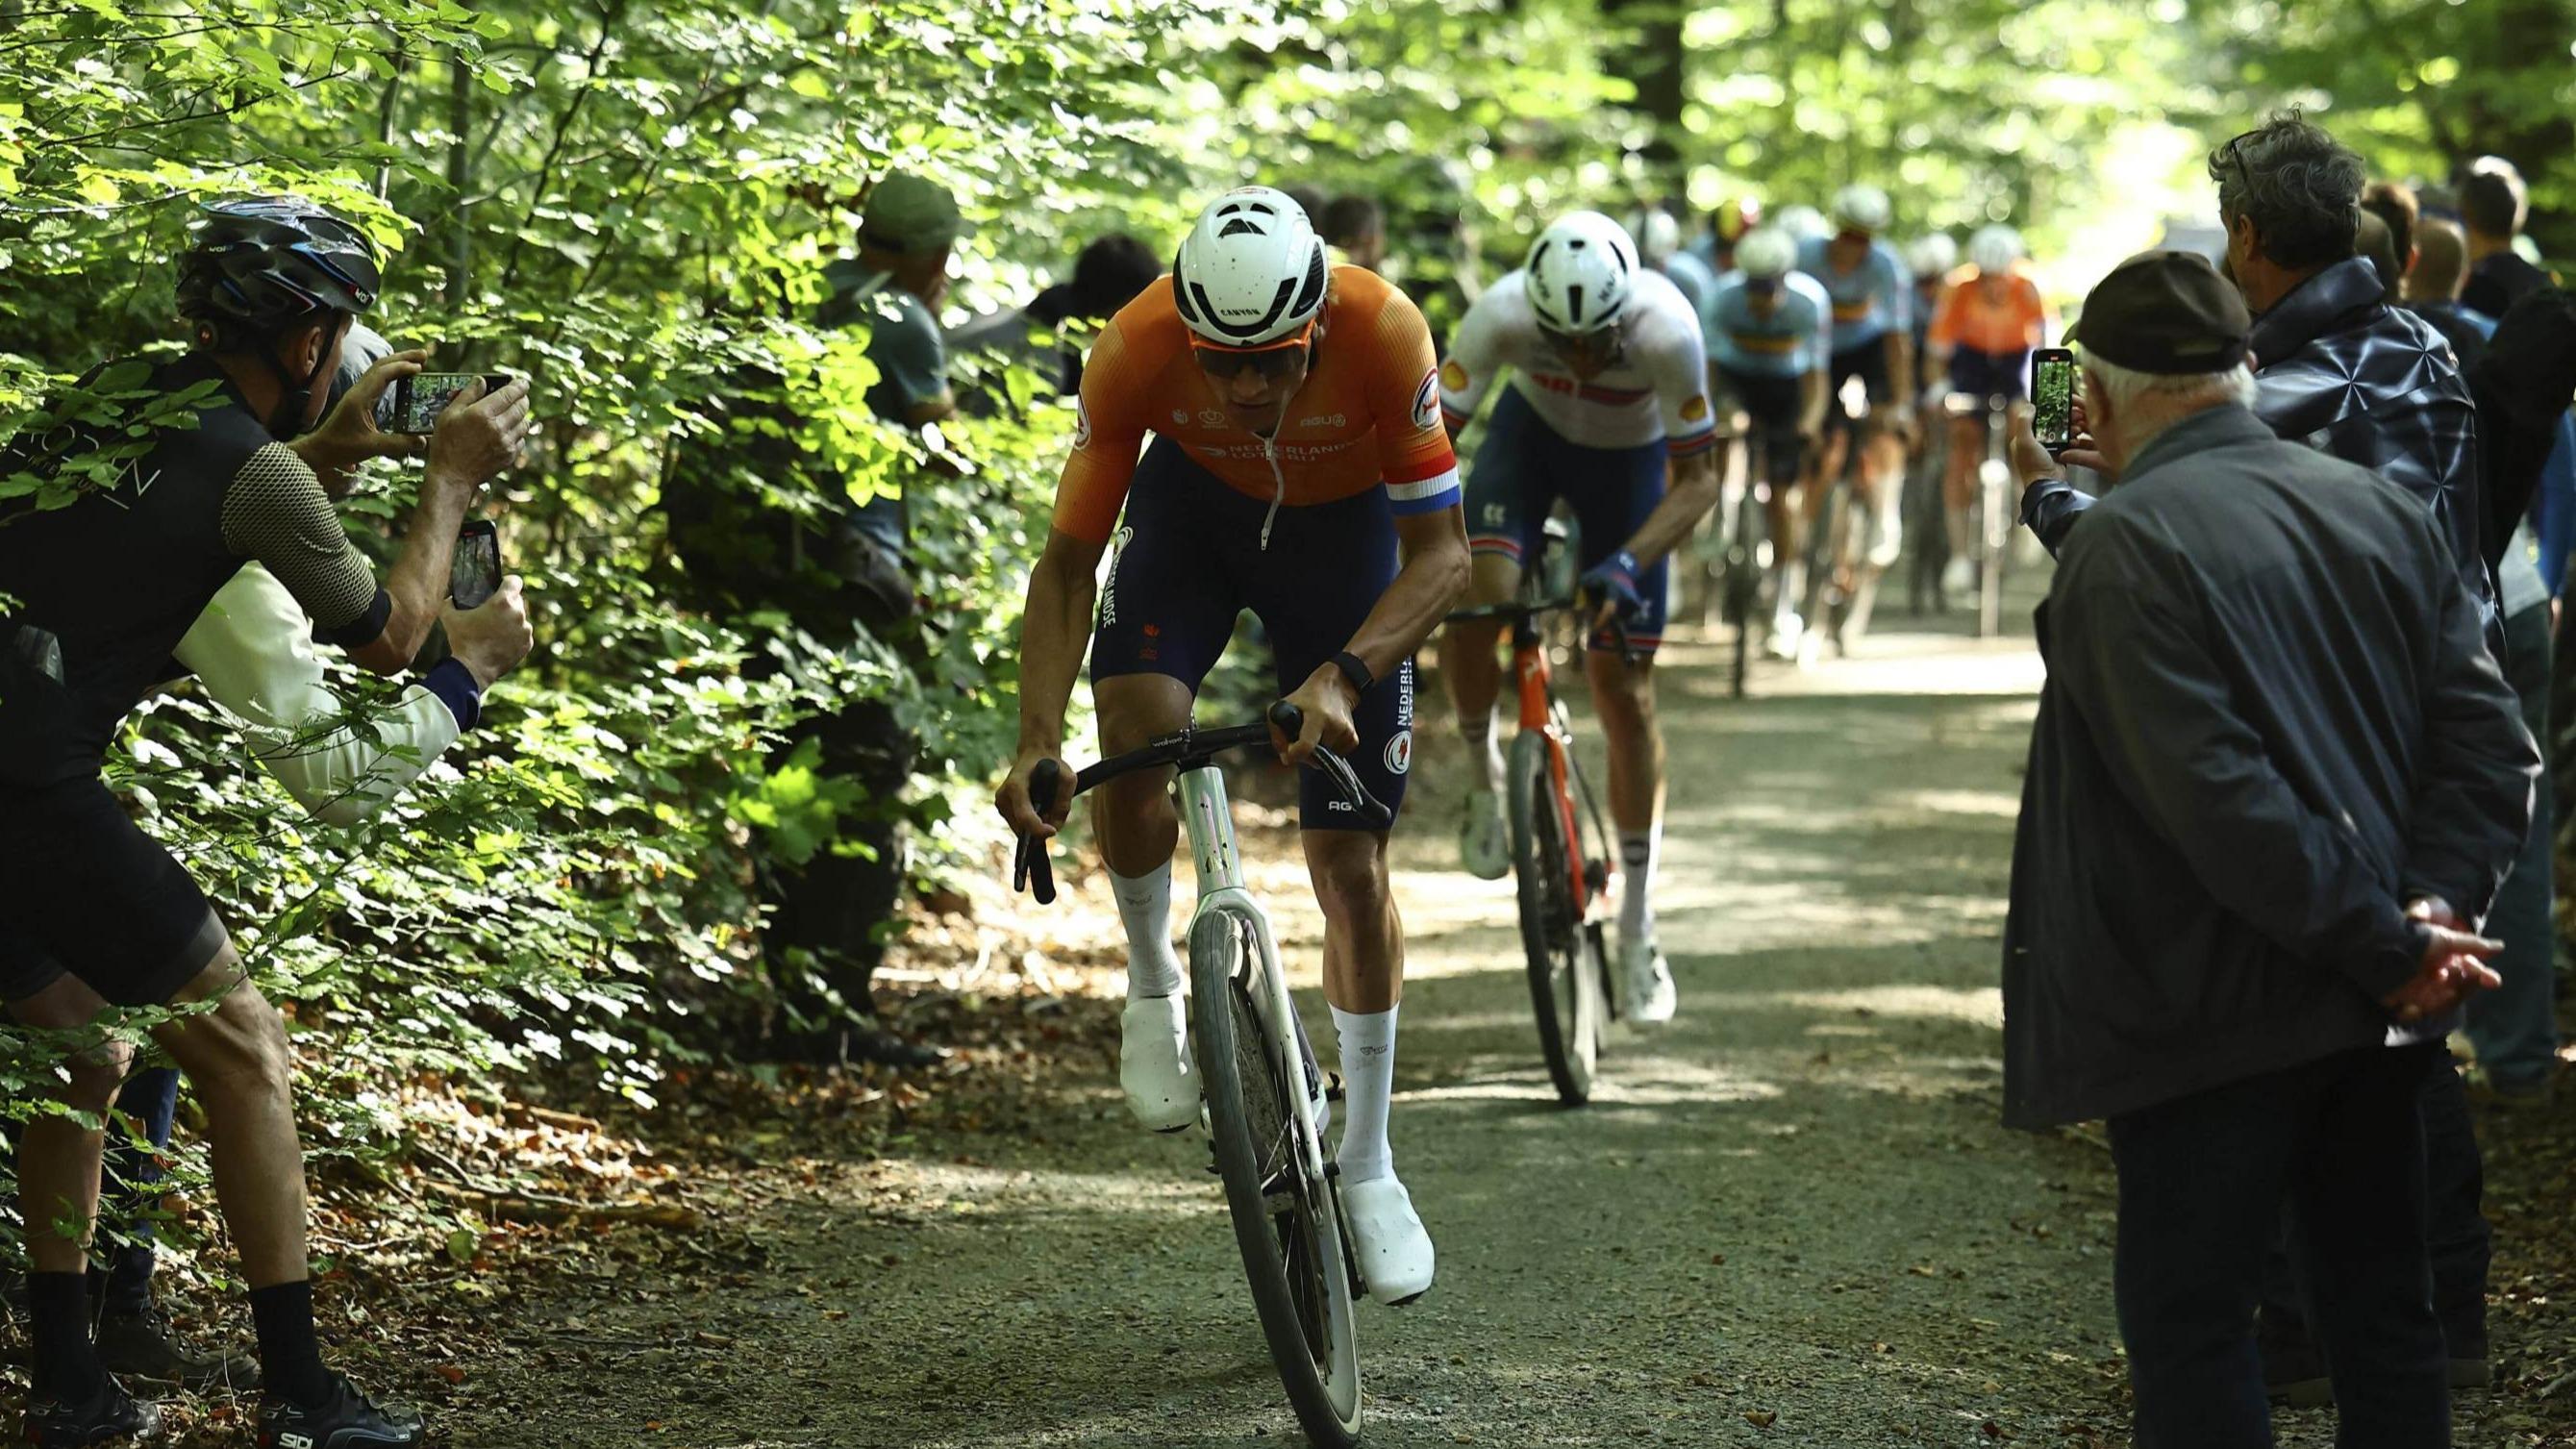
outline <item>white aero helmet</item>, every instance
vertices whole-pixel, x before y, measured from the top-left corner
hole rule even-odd
[[[1833,198],[1832,219],[1839,229],[1876,234],[1886,230],[1892,219],[1892,209],[1886,193],[1877,187],[1857,184],[1844,187]]]
[[[1681,248],[1681,227],[1677,219],[1668,211],[1660,207],[1649,207],[1633,218],[1629,228],[1638,248],[1641,259],[1648,265],[1658,267]]]
[[[1534,243],[1525,262],[1525,291],[1541,326],[1563,335],[1585,335],[1617,323],[1624,314],[1639,266],[1636,248],[1624,228],[1603,213],[1577,210],[1553,222]]]
[[[1797,241],[1781,226],[1762,226],[1748,233],[1736,244],[1734,259],[1737,267],[1749,280],[1777,281],[1796,265]]]
[[[1254,348],[1281,339],[1311,320],[1324,304],[1327,288],[1327,250],[1302,208],[1284,193],[1267,187],[1244,187],[1225,193],[1208,206],[1182,242],[1173,268],[1172,283],[1178,314],[1192,333],[1215,344]]]
[[[1917,239],[1906,248],[1906,258],[1911,275],[1918,280],[1944,276],[1957,265],[1958,251],[1956,243],[1945,233],[1936,232]]]
[[[2003,224],[1992,224],[1981,228],[1973,235],[1969,248],[1970,259],[1981,273],[2008,273],[2024,254],[2023,242],[2019,233],[2011,227]]]
[[[1778,218],[1778,226],[1795,241],[1799,242],[1830,237],[1833,229],[1821,212],[1811,206],[1793,205],[1783,209]]]

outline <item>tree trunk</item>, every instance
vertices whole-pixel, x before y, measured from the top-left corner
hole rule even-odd
[[[461,51],[451,48],[449,54],[451,89],[448,121],[451,137],[447,174],[451,197],[451,251],[445,301],[452,314],[462,310],[470,296],[472,251],[469,196],[472,182],[472,151],[470,146],[474,77]]]
[[[1629,37],[1616,53],[1614,65],[1637,86],[1637,108],[1653,122],[1653,131],[1644,155],[1658,187],[1676,188],[1684,129],[1681,121],[1687,90],[1682,26],[1689,8],[1680,0],[1601,0],[1604,19]]]

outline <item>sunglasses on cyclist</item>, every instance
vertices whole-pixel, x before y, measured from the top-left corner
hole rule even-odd
[[[1199,340],[1192,343],[1194,358],[1203,371],[1217,378],[1232,378],[1249,368],[1265,381],[1275,380],[1304,366],[1310,356],[1314,325],[1311,321],[1289,337],[1256,347],[1236,348]]]

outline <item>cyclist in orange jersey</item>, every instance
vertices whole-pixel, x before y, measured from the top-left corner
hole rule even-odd
[[[1970,239],[1970,265],[1959,270],[1927,334],[1934,367],[1946,376],[1948,393],[1969,396],[1980,404],[1997,395],[2015,402],[2027,400],[2031,352],[2046,343],[2054,318],[2035,282],[2022,270],[2023,242],[2015,229],[1999,224],[1983,227]],[[1951,551],[1941,584],[1943,594],[1960,594],[1973,585],[1974,542],[1970,514],[1980,456],[1986,445],[1987,413],[1980,409],[1952,418],[1944,482],[1945,523]]]
[[[1247,607],[1263,620],[1276,657],[1278,691],[1305,714],[1302,738],[1282,742],[1283,759],[1302,763],[1320,743],[1346,755],[1381,802],[1398,807],[1412,755],[1413,653],[1462,595],[1470,571],[1456,464],[1441,418],[1431,333],[1416,307],[1388,283],[1359,267],[1332,267],[1303,210],[1282,192],[1256,187],[1229,192],[1208,207],[1181,246],[1172,274],[1113,318],[1085,365],[1074,448],[1062,475],[1050,538],[1031,578],[1023,627],[1020,754],[997,804],[1016,831],[1048,836],[1067,812],[1034,810],[1028,780],[1037,763],[1061,754],[1065,710],[1088,639],[1103,755],[1134,749],[1187,723],[1195,694]],[[1337,1028],[1346,1095],[1337,1159],[1363,1279],[1382,1302],[1408,1301],[1431,1285],[1433,1245],[1394,1170],[1386,1131],[1404,939],[1389,880],[1386,832],[1367,828],[1330,787],[1310,775],[1301,796],[1304,850],[1326,925],[1325,990]],[[1178,824],[1163,776],[1136,774],[1101,788],[1094,817],[1129,943],[1130,998],[1122,1025],[1121,1082],[1131,1110],[1148,1128],[1177,1131],[1197,1121],[1200,1103],[1168,918]],[[1115,542],[1105,587],[1095,585],[1102,556]]]

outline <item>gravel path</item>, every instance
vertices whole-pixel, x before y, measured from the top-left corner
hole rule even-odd
[[[1759,676],[1756,700],[1728,701],[1716,650],[1676,648],[1663,683],[1675,783],[1660,909],[1683,1003],[1672,1027],[1619,1035],[1592,1107],[1557,1108],[1538,1060],[1506,882],[1487,886],[1454,872],[1440,748],[1427,748],[1399,882],[1414,949],[1398,1063],[1397,1159],[1441,1250],[1438,1287],[1411,1309],[1362,1308],[1372,1446],[2122,1445],[2122,1369],[2109,1305],[2110,1177],[2106,1153],[2077,1134],[2035,1138],[1999,1129],[1997,947],[2019,773],[2040,670],[2027,644],[1888,632],[1854,661]],[[748,1223],[767,1264],[724,1283],[622,1285],[587,1302],[521,1303],[526,1319],[607,1347],[561,1372],[581,1408],[543,1436],[516,1422],[456,1423],[456,1442],[478,1444],[1170,1449],[1299,1442],[1254,1326],[1204,1144],[1129,1129],[1106,1060],[1024,1130],[909,1143],[908,1155],[804,1165]],[[1275,830],[1255,866],[1302,981],[1312,988],[1317,923]],[[2286,1444],[2330,1443],[2320,1418],[2284,1419]]]

